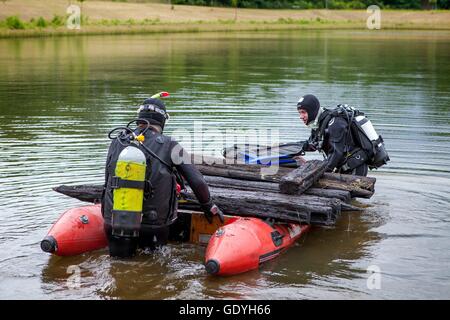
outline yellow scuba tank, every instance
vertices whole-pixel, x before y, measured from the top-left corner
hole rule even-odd
[[[113,199],[112,222],[112,234],[117,236],[134,237],[138,237],[142,218],[143,205],[146,174],[146,158],[144,154],[139,148],[132,146],[128,146],[121,151],[118,158],[113,179]]]

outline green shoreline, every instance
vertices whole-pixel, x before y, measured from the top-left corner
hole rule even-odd
[[[156,23],[148,24],[107,26],[91,25],[83,26],[78,30],[71,30],[65,27],[54,27],[13,30],[5,28],[0,28],[0,38],[50,37],[55,36],[108,35],[171,33],[221,32],[252,31],[305,30],[335,30],[339,29],[346,30],[368,30],[364,22],[358,23],[354,21],[347,22],[325,21],[319,21],[282,22],[276,21],[262,22],[258,21],[240,22],[200,22],[178,23]],[[443,25],[439,27],[415,24],[407,23],[383,24],[381,30],[450,30],[450,26]]]

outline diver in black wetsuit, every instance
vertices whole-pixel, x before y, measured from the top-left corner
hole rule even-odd
[[[176,193],[177,177],[177,172],[185,179],[193,191],[201,206],[207,220],[210,224],[214,215],[218,215],[223,223],[223,213],[212,201],[208,187],[198,169],[192,164],[183,162],[182,159],[191,159],[185,150],[173,139],[162,134],[166,120],[168,116],[164,103],[158,99],[146,99],[138,111],[138,117],[136,133],[143,133],[145,139],[143,144],[158,157],[146,154],[147,164],[146,174],[148,182],[144,190],[143,214],[138,239],[119,237],[112,235],[113,188],[112,184],[116,163],[119,155],[125,146],[118,139],[114,139],[110,146],[107,159],[105,174],[105,189],[102,201],[102,213],[104,217],[104,225],[109,241],[110,255],[124,257],[133,255],[137,246],[153,249],[166,244],[169,236],[169,228],[177,219],[177,197]]]
[[[360,148],[357,144],[351,132],[348,121],[344,117],[336,116],[329,110],[321,107],[319,101],[314,95],[309,94],[304,96],[298,101],[297,108],[300,117],[304,124],[312,129],[310,137],[303,147],[303,151],[320,151],[324,153],[328,162],[327,171],[331,171],[362,176],[366,176],[368,172],[367,156],[360,156],[359,152]],[[296,160],[303,163],[304,159],[299,155]],[[352,164],[352,169],[347,168],[350,161]]]

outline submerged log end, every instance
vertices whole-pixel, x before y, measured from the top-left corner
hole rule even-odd
[[[57,192],[82,201],[94,203],[98,203],[102,197],[103,185],[81,185],[73,186],[62,185],[52,188],[52,189]]]

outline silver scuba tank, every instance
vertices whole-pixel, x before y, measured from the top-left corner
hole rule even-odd
[[[364,132],[370,140],[371,141],[375,141],[377,140],[379,136],[376,132],[370,120],[365,117],[366,116],[360,115],[356,117],[355,118],[355,119],[361,127]]]
[[[377,168],[385,164],[390,160],[387,152],[384,146],[384,142],[381,136],[377,134],[370,120],[363,115],[359,115],[354,118],[364,133],[372,143],[374,151],[373,160],[372,162],[373,166]]]

